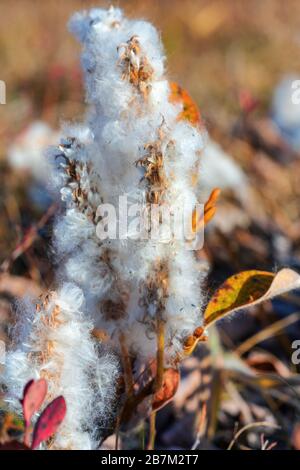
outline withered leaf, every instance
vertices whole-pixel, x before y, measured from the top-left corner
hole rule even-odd
[[[300,288],[300,278],[299,274],[288,268],[280,270],[277,274],[271,272],[252,270],[239,273],[232,276],[221,285],[213,295],[208,304],[204,314],[204,325],[207,327],[216,321],[231,313],[247,307],[255,305],[296,288]]]
[[[180,379],[180,375],[177,369],[169,368],[164,371],[163,380],[163,384],[159,391],[155,393],[152,403],[152,408],[154,412],[164,406],[172,399],[176,392],[179,384]]]

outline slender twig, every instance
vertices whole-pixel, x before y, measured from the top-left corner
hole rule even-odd
[[[129,369],[128,359],[129,357],[125,350],[122,349],[122,353],[125,373],[125,382],[127,390],[132,390],[132,394],[127,392],[127,398],[121,413],[120,419],[120,423],[128,422],[133,412],[144,399],[150,395],[157,392],[163,386],[164,364],[164,348],[165,344],[164,337],[164,323],[161,319],[158,321],[157,342],[157,355],[156,359],[157,365],[157,369],[155,378],[148,382],[138,393],[134,394],[134,381],[132,375],[131,364]],[[120,334],[120,339],[121,349],[124,342]]]
[[[163,321],[160,317],[158,320],[157,337],[157,368],[155,380],[154,379],[153,391],[156,392],[161,388],[163,384],[164,366],[164,348],[165,344],[164,329],[164,323]]]
[[[279,428],[281,427],[275,424],[264,421],[260,421],[262,422],[258,422],[250,423],[245,426],[238,431],[233,438],[229,445],[227,450],[231,450],[233,446],[242,433],[245,431],[255,427],[263,427],[261,426],[269,427],[277,429],[281,429]]]
[[[7,272],[10,268],[13,262],[27,250],[28,250],[35,241],[39,236],[39,231],[45,226],[48,221],[54,214],[57,208],[57,204],[53,203],[43,215],[38,222],[29,229],[21,241],[16,247],[8,258],[4,260],[0,267],[0,271]]]
[[[261,331],[260,331],[239,345],[235,352],[239,355],[243,355],[250,349],[257,344],[275,335],[281,330],[285,328],[291,324],[294,323],[300,319],[300,313],[293,313],[287,317],[276,322],[270,325]]]
[[[120,416],[118,416],[116,421],[115,436],[116,434],[115,446],[115,450],[118,450],[119,446],[119,440],[120,424]]]
[[[156,427],[156,412],[152,412],[149,419],[150,423],[149,436],[149,441],[148,445],[147,450],[154,450],[155,445]]]
[[[197,432],[196,439],[192,447],[192,450],[196,450],[199,446],[202,438],[204,436],[207,424],[207,418],[206,420],[207,412],[207,404],[208,403],[204,402],[201,410],[198,428]]]
[[[124,375],[126,391],[128,397],[132,397],[134,393],[134,380],[132,371],[132,367],[130,359],[130,357],[126,343],[125,337],[124,333],[120,333],[119,337],[122,355],[122,359],[124,370]]]

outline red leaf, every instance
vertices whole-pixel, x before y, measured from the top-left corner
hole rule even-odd
[[[54,434],[64,418],[66,413],[66,405],[65,400],[61,395],[55,399],[46,407],[36,423],[33,434],[33,439],[31,448],[34,449],[43,441],[44,441]]]
[[[41,379],[36,381],[32,380],[27,383],[24,389],[23,394],[23,398],[21,401],[23,408],[23,413],[26,427],[29,427],[31,419],[34,413],[38,411],[42,404],[46,396],[47,392],[47,383],[45,379]]]
[[[12,450],[14,451],[25,450],[29,450],[31,449],[24,444],[14,440],[13,441],[7,442],[3,444],[0,444],[0,451]]]
[[[23,400],[25,396],[26,395],[29,388],[34,382],[33,378],[31,381],[30,379],[29,383],[28,381],[23,390]],[[22,400],[21,401],[22,403]]]

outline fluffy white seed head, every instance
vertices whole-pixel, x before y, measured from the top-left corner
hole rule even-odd
[[[139,364],[153,359],[156,354],[158,325],[163,323],[166,349],[164,365],[173,364],[182,348],[186,337],[202,324],[201,310],[203,297],[201,284],[206,271],[193,251],[189,251],[185,238],[168,237],[168,223],[163,217],[159,217],[160,239],[151,239],[153,227],[145,231],[148,237],[136,239],[127,236],[135,231],[128,225],[125,230],[125,236],[100,239],[98,229],[104,223],[98,212],[99,204],[112,204],[117,212],[117,223],[121,222],[124,212],[119,210],[120,198],[126,196],[128,204],[138,203],[144,212],[156,205],[161,211],[167,206],[189,204],[191,217],[194,207],[199,201],[199,189],[194,180],[199,171],[199,158],[205,142],[204,131],[188,122],[177,119],[183,105],[170,102],[170,86],[164,70],[165,59],[159,35],[154,27],[146,22],[125,19],[120,9],[97,9],[75,14],[69,24],[70,29],[83,45],[82,64],[89,107],[85,122],[81,125],[66,127],[60,145],[48,152],[48,158],[54,162],[52,189],[61,196],[63,210],[56,220],[53,245],[56,252],[58,292],[52,295],[32,319],[26,349],[23,342],[9,356],[6,378],[9,399],[20,397],[22,386],[31,377],[45,376],[49,379],[51,397],[62,393],[67,401],[67,416],[52,445],[58,448],[93,448],[98,439],[93,430],[107,425],[107,416],[113,415],[116,386],[119,369],[116,357],[120,354],[120,334],[132,358]],[[95,342],[91,335],[93,329],[104,332],[109,341],[105,347]]]

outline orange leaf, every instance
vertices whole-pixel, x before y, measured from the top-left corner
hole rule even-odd
[[[163,380],[163,384],[159,391],[155,393],[153,398],[152,407],[153,411],[156,411],[164,406],[172,399],[176,392],[179,384],[180,376],[178,370],[173,368],[169,368],[164,371]]]
[[[193,232],[198,232],[203,226],[203,225],[208,223],[213,217],[215,215],[216,209],[215,205],[217,201],[221,191],[219,188],[214,188],[204,206],[204,213],[200,214],[198,213],[196,209],[193,211],[192,218],[192,228]]]
[[[201,116],[200,112],[198,107],[189,94],[175,82],[170,82],[170,87],[171,91],[170,98],[169,97],[171,103],[182,103],[183,107],[181,112],[178,117],[178,120],[185,120],[189,121],[192,125],[202,125]]]
[[[204,314],[204,326],[208,326],[227,315],[233,312],[249,306],[255,305],[263,301],[291,290],[300,287],[300,276],[294,271],[290,269],[283,269],[276,274],[268,272],[255,270],[245,271],[232,276],[221,285],[214,294],[208,304]]]

